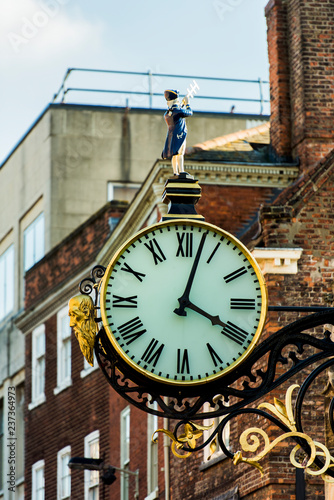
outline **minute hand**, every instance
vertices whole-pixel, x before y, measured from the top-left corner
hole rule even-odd
[[[190,273],[186,287],[182,296],[178,299],[180,307],[174,310],[174,314],[175,313],[181,316],[186,316],[185,307],[187,307],[189,302],[189,295],[193,282],[198,265],[204,245],[206,237],[208,233],[206,232],[203,234],[196,254],[194,260]]]

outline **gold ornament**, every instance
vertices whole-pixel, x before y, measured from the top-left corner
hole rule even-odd
[[[70,326],[72,327],[79,344],[81,350],[88,363],[93,367],[94,355],[93,357],[95,338],[97,331],[97,326],[95,320],[95,309],[93,301],[89,295],[82,295],[84,294],[72,297],[69,302],[69,308]]]

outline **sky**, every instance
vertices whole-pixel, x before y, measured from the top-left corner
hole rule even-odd
[[[264,10],[267,0],[93,0],[1,0],[0,9],[0,165],[58,92],[68,68],[78,68],[160,73],[164,74],[197,76],[268,81],[269,72]],[[236,112],[260,113],[260,104],[232,101],[203,100],[200,96],[211,96],[259,98],[259,85],[198,80],[200,90],[192,105],[194,110],[230,111],[233,104]],[[148,91],[148,77],[143,75],[134,76],[72,71],[66,83],[68,87],[114,90]],[[127,103],[133,107],[148,107],[148,98],[141,96],[132,96],[126,101],[127,95],[90,92],[67,92],[65,102],[123,106]],[[183,95],[192,80],[152,76],[153,92],[162,93],[167,88],[177,88]],[[164,98],[156,97],[152,107],[165,108]],[[268,99],[268,84],[263,84],[264,97]],[[269,106],[265,104],[264,113],[269,113]],[[61,93],[56,102],[62,99]]]

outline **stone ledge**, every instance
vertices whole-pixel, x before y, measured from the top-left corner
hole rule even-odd
[[[303,249],[301,248],[255,248],[252,252],[253,257],[255,258],[259,265],[263,274],[297,274],[298,270],[298,260],[300,259]]]
[[[224,184],[283,188],[288,186],[298,178],[299,174],[299,168],[294,165],[264,164],[244,164],[238,163],[232,164],[228,164],[221,162],[212,163],[207,161],[203,162],[190,161],[185,158],[184,169],[198,180],[200,184]],[[172,177],[171,163],[164,160],[159,160],[159,164],[168,172],[168,176]]]

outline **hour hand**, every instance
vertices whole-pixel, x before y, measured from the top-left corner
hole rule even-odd
[[[219,325],[223,327],[223,329],[226,325],[226,323],[222,322],[219,316],[220,315],[213,316],[189,301],[190,300],[186,301],[185,300],[179,299],[180,305],[180,307],[175,309],[174,312],[175,313],[181,316],[185,316],[186,315],[185,308],[188,308],[200,314],[205,317],[211,321],[212,325]]]

